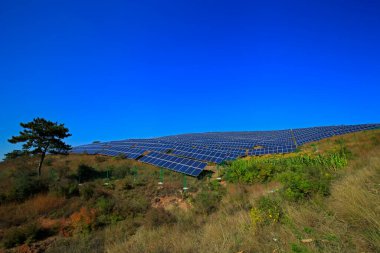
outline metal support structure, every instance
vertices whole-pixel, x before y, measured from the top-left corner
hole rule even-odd
[[[158,184],[161,185],[163,184],[164,180],[164,172],[163,168],[160,168],[160,180]]]
[[[222,177],[221,179],[220,172],[220,168],[218,164],[216,170],[217,168],[217,180],[220,181],[221,181]]]
[[[134,166],[132,170],[133,172],[133,177],[134,177],[133,181],[136,182],[137,180],[138,174],[138,170],[136,166]]]
[[[187,183],[187,175],[184,174],[183,179],[183,189],[184,191],[188,190]]]

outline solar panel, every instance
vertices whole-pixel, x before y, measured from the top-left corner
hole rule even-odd
[[[220,163],[227,160],[232,160],[246,155],[253,156],[294,152],[298,146],[311,142],[338,135],[371,129],[380,128],[380,124],[361,124],[363,125],[329,126],[273,131],[220,132],[196,133],[168,136],[156,138],[142,139],[132,139],[89,144],[75,147],[71,150],[71,153],[104,154],[104,155],[115,156],[122,154],[131,159],[138,159],[141,161],[182,173],[197,176],[203,170],[206,165],[204,161],[216,163]],[[151,152],[147,155],[143,155],[147,152]]]
[[[139,159],[139,161],[160,167],[166,168],[171,170],[189,175],[197,177],[203,170],[206,167],[207,163],[196,161],[190,159],[178,157],[166,154],[162,154],[157,152],[152,152]]]
[[[212,162],[216,163],[220,163],[226,159],[227,153],[224,153],[216,151],[204,149],[194,148],[175,148],[172,150],[172,154],[192,158],[198,160]]]

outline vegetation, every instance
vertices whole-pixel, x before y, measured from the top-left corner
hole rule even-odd
[[[332,138],[304,146],[297,153],[240,159],[226,164],[221,171],[223,180],[218,182],[216,172],[211,179],[206,177],[202,179],[187,178],[188,191],[183,192],[183,175],[165,171],[164,184],[159,186],[160,174],[157,168],[131,160],[103,156],[75,155],[64,156],[48,155],[42,168],[49,168],[49,172],[39,176],[34,173],[35,156],[24,156],[8,159],[0,164],[0,252],[96,252],[246,252],[380,252],[379,196],[380,174],[380,129]]]
[[[16,150],[6,155],[6,159],[13,158],[18,156],[27,154],[38,155],[40,156],[40,159],[38,167],[38,175],[41,176],[41,168],[45,157],[47,152],[54,154],[65,154],[72,148],[61,140],[70,136],[69,131],[63,124],[59,124],[56,122],[49,121],[42,118],[36,118],[32,121],[27,123],[20,123],[20,126],[25,129],[20,132],[20,136],[12,136],[8,141],[14,144],[19,143],[23,143],[23,151]]]

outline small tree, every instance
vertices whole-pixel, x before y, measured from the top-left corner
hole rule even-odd
[[[22,147],[24,152],[34,155],[40,155],[40,161],[38,167],[38,175],[41,176],[41,169],[45,156],[47,152],[54,154],[67,154],[71,147],[71,146],[66,144],[61,140],[67,137],[71,136],[68,129],[63,124],[59,124],[56,122],[49,121],[42,118],[36,118],[32,121],[27,123],[19,123],[25,129],[20,132],[20,136],[12,136],[12,138],[8,140],[11,143],[24,143]]]
[[[23,150],[13,150],[13,151],[8,153],[3,156],[5,156],[3,160],[5,161],[12,160],[16,158],[25,156],[29,155],[29,153]]]

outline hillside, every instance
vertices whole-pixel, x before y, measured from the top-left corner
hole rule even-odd
[[[0,163],[0,230],[1,252],[160,252],[370,252],[380,252],[380,130],[372,130],[334,137],[305,145],[294,153],[248,157],[228,162],[219,167],[206,167],[209,172],[199,179],[159,168],[133,160],[99,155],[88,155],[48,156],[42,169],[42,178],[35,175],[37,161],[30,158],[20,158]]]

